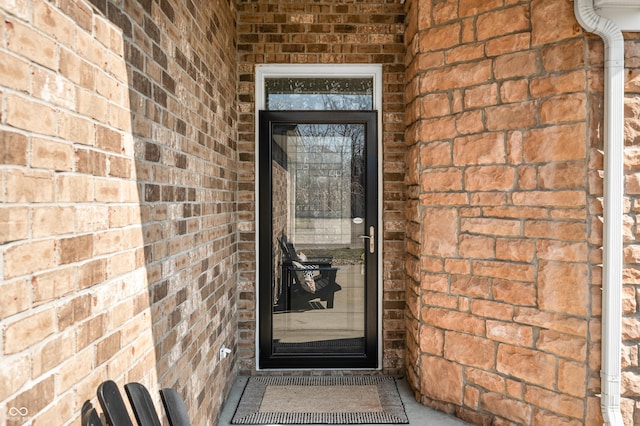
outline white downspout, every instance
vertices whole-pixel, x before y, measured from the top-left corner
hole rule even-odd
[[[624,186],[623,182],[624,114],[624,41],[621,30],[611,21],[598,15],[594,9],[593,0],[575,0],[574,11],[576,18],[586,31],[595,33],[603,39],[605,47],[604,120],[604,206],[602,338],[601,397],[601,409],[606,425],[623,426],[620,409],[621,353],[621,314],[623,209]]]

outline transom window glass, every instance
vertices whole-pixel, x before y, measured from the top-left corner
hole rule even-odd
[[[369,77],[363,78],[298,78],[284,77],[282,78],[265,78],[265,87],[266,109],[278,111],[287,110],[347,110],[364,111],[373,109],[373,78]]]

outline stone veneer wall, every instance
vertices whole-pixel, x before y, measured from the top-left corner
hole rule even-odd
[[[217,352],[223,343],[235,350],[237,261],[236,220],[236,3],[224,0],[56,1],[22,0],[0,3],[0,223],[0,366],[0,424],[78,424],[83,401],[95,401],[96,389],[102,380],[113,379],[121,386],[134,380],[148,385],[159,409],[159,387],[174,387],[183,395],[194,425],[214,423],[233,376],[235,353],[220,363]]]
[[[408,195],[407,222],[407,374],[422,403],[450,412],[474,424],[601,425],[600,404],[601,273],[602,153],[601,129],[603,46],[597,37],[585,35],[573,16],[573,2],[566,0],[538,0],[513,2],[478,0],[443,1],[407,0],[407,172]],[[638,379],[638,278],[637,235],[639,47],[637,35],[627,34],[628,85],[627,132],[627,209],[625,239],[624,338],[622,390],[625,424],[637,424],[640,417]]]
[[[239,100],[239,212],[239,255],[242,266],[240,273],[239,328],[239,347],[240,369],[246,372],[255,371],[255,283],[255,172],[254,85],[255,65],[269,63],[328,63],[383,64],[383,135],[384,223],[384,310],[383,314],[384,352],[384,368],[386,372],[401,373],[404,369],[404,210],[404,80],[404,14],[401,0],[373,0],[364,2],[353,0],[324,0],[285,2],[278,0],[252,1],[238,0]]]

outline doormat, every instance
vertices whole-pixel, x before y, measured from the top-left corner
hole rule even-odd
[[[265,425],[348,424],[408,424],[408,419],[394,379],[388,376],[357,376],[279,377],[251,377],[248,381],[231,423],[241,425]]]

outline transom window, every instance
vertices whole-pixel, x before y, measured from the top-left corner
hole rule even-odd
[[[265,91],[266,109],[279,111],[286,110],[350,110],[361,111],[374,109],[374,89],[373,77],[357,78],[326,77],[320,78],[289,77],[265,78]]]

